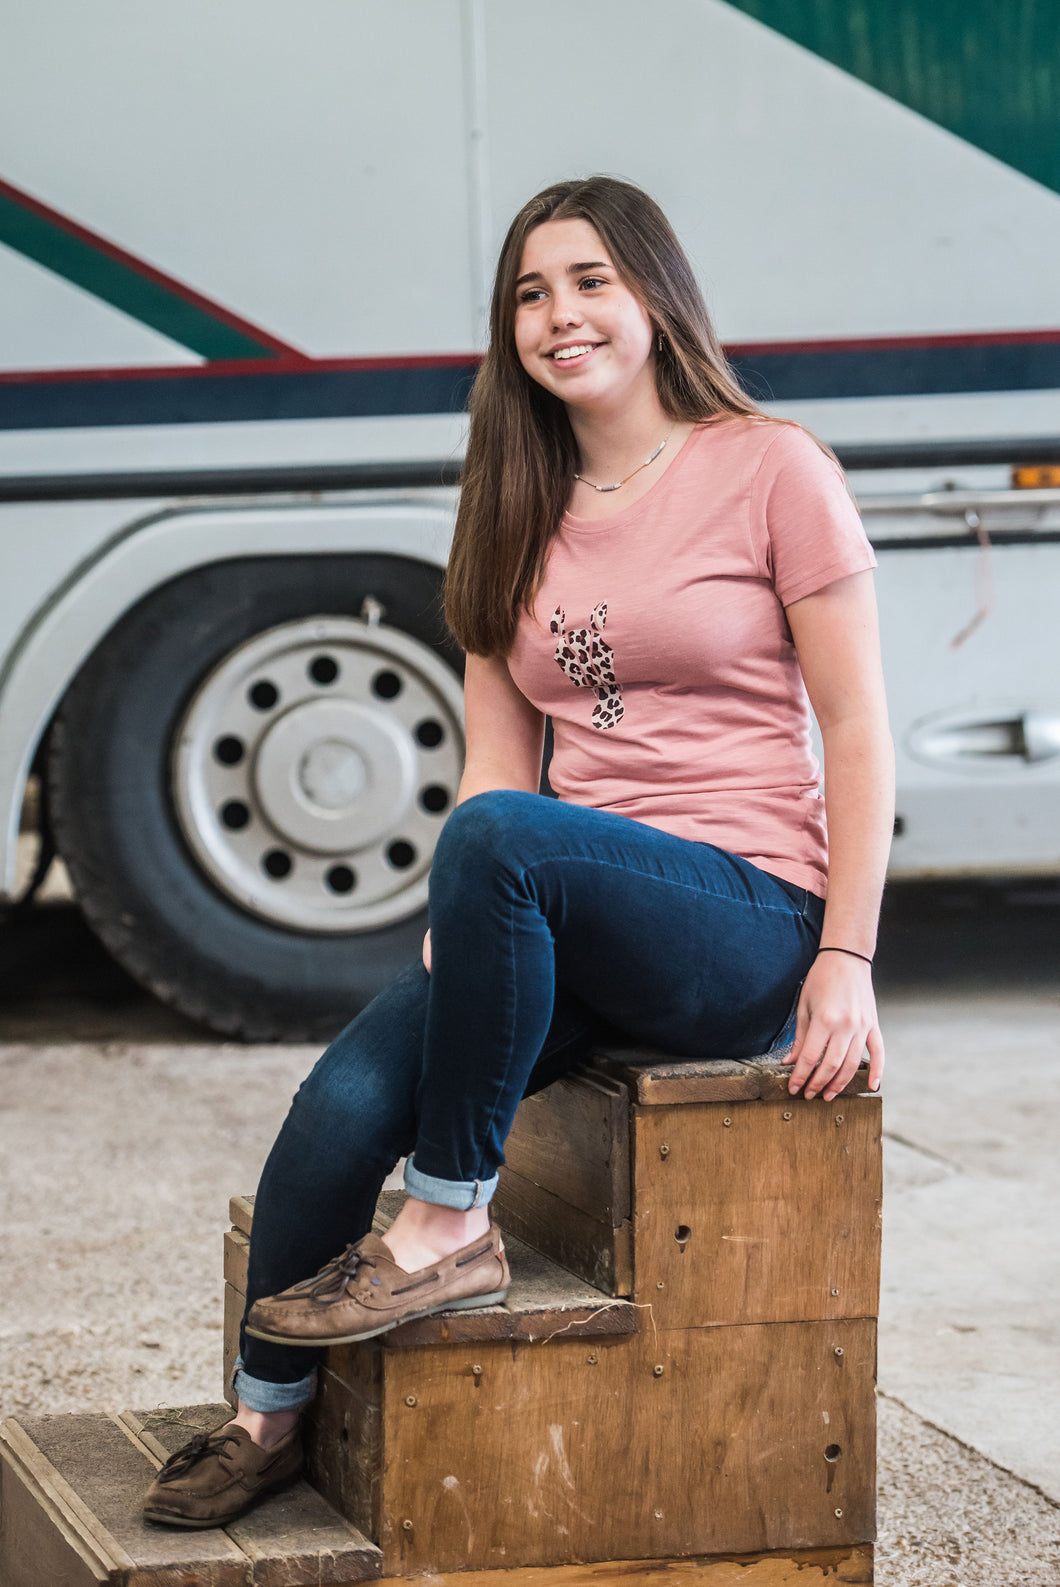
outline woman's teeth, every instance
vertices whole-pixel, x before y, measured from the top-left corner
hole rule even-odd
[[[583,344],[581,345],[558,349],[551,355],[554,360],[566,360],[592,351],[594,344]]]

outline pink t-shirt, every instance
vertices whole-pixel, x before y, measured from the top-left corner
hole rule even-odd
[[[772,420],[741,417],[697,426],[659,481],[633,505],[597,522],[565,515],[531,617],[521,613],[508,663],[516,687],[553,721],[555,746],[548,777],[560,800],[619,813],[674,834],[720,846],[795,884],[824,895],[827,875],[826,827],[810,733],[810,712],[784,607],[847,575],[875,567],[875,558],[840,471],[804,431]]]

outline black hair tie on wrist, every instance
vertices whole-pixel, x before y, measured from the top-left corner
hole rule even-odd
[[[831,951],[843,953],[856,957],[871,966],[873,963],[873,959],[856,951],[837,946],[823,946],[818,948],[818,953],[826,951]]]

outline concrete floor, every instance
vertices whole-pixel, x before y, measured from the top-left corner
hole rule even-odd
[[[1060,1090],[1060,901],[1050,888],[1010,893],[954,889],[893,891],[886,909],[878,978],[889,1057],[885,1088],[885,1244],[880,1346],[880,1529],[878,1583],[885,1587],[1055,1587],[1060,1581],[1060,1354],[1056,1127]],[[59,903],[0,933],[0,963],[12,992],[0,1017],[0,1269],[0,1414],[182,1403],[217,1396],[220,1347],[220,1237],[229,1193],[253,1187],[264,1152],[315,1049],[239,1047],[214,1041],[141,995],[94,945],[74,912]]]

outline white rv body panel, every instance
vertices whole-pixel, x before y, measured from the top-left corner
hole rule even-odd
[[[679,0],[649,13],[633,0],[543,1],[530,13],[510,0],[327,0],[306,9],[278,0],[190,0],[176,11],[131,0],[59,1],[19,15],[0,65],[0,179],[89,233],[248,327],[253,361],[230,368],[51,266],[0,242],[0,483],[142,473],[149,481],[140,500],[0,502],[0,872],[9,877],[21,785],[58,697],[127,603],[206,556],[364,548],[444,561],[450,496],[400,492],[407,505],[380,514],[366,498],[203,506],[150,491],[154,471],[459,460],[467,424],[457,402],[373,393],[407,363],[474,359],[483,346],[488,285],[506,223],[527,195],[556,178],[602,170],[639,182],[659,199],[695,262],[720,334],[771,412],[797,419],[833,444],[1060,438],[1060,379],[1010,384],[981,373],[872,385],[889,340],[950,342],[1054,333],[1059,309],[1060,195],[721,0]],[[960,710],[1054,713],[1060,650],[1055,613],[1058,545],[997,544],[989,554],[996,595],[990,613],[957,651],[950,642],[975,609],[975,546],[924,546],[934,529],[875,513],[885,662],[900,762],[895,874],[1056,866],[1060,761],[927,764],[909,749],[924,720]],[[964,466],[853,476],[858,495],[1006,486],[1007,468]],[[834,392],[824,377],[793,391],[775,372],[810,344],[847,361]],[[315,384],[352,368],[367,394],[320,401]],[[216,401],[247,376],[249,396]]]

